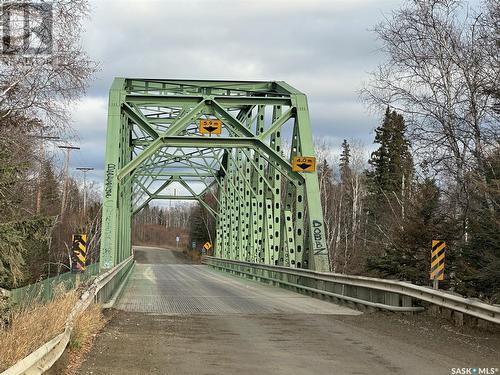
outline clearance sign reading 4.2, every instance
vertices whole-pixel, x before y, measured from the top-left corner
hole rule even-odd
[[[292,159],[292,170],[296,172],[314,172],[316,169],[316,161],[315,157],[298,156],[294,156]]]

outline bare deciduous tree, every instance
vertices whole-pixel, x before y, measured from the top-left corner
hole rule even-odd
[[[82,20],[89,14],[88,0],[54,0],[41,10],[31,3],[23,3],[9,2],[0,4],[0,16],[10,20],[8,30],[4,30],[2,54],[0,60],[0,119],[11,117],[38,118],[46,124],[63,128],[68,124],[68,105],[84,92],[86,85],[96,68],[96,64],[92,62],[82,48],[81,43]],[[42,41],[33,47],[27,46],[22,38],[26,38],[24,22],[18,22],[19,18],[25,19],[27,13],[33,23],[40,23],[32,38],[38,38]],[[51,48],[45,48],[44,43]],[[21,47],[15,49],[16,44]]]
[[[363,203],[366,192],[366,187],[364,183],[364,171],[366,167],[366,153],[363,146],[359,142],[351,141],[350,156],[348,163],[349,173],[345,173],[343,177],[335,172],[333,166],[338,164],[338,155],[333,154],[331,145],[324,142],[316,144],[316,152],[319,166],[318,173],[321,200],[322,204],[327,241],[327,246],[330,251],[330,255],[333,271],[342,273],[359,272],[363,266],[363,261],[359,261],[359,249],[363,247],[364,236],[360,233],[363,219],[364,210]]]
[[[405,114],[411,139],[423,165],[436,173],[451,177],[454,182],[455,201],[462,202],[462,213],[466,219],[473,180],[484,180],[488,166],[486,162],[488,151],[498,146],[499,128],[499,115],[493,110],[494,104],[492,85],[496,85],[500,78],[498,42],[498,29],[498,3],[486,1],[481,9],[474,10],[459,0],[411,0],[401,9],[395,11],[374,29],[381,42],[388,59],[372,74],[370,84],[362,92],[362,96],[370,104],[383,108],[390,106]],[[494,204],[491,198],[486,198],[492,210]]]

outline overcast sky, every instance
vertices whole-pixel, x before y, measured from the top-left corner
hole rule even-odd
[[[73,153],[72,167],[89,166],[96,169],[89,178],[102,182],[105,144],[107,97],[111,82],[115,76],[161,78],[259,80],[284,80],[307,94],[314,134],[317,138],[326,139],[334,148],[338,148],[343,139],[358,139],[371,148],[374,129],[380,120],[380,114],[370,114],[358,100],[358,91],[371,72],[384,57],[376,50],[378,46],[374,35],[370,30],[384,15],[401,5],[401,0],[163,0],[96,0],[92,2],[92,14],[87,23],[83,44],[90,56],[99,63],[101,68],[84,99],[77,103],[74,126],[79,134],[81,150]]]

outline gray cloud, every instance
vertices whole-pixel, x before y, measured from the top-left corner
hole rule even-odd
[[[88,97],[78,104],[74,124],[80,136],[82,150],[72,164],[86,164],[102,171],[105,143],[107,92],[114,76],[137,77],[218,79],[284,80],[307,94],[309,99],[314,136],[337,140],[359,138],[366,144],[371,144],[371,131],[379,121],[378,116],[369,115],[359,101],[357,93],[363,81],[367,79],[366,72],[373,70],[383,57],[377,52],[376,40],[369,29],[382,19],[382,14],[400,5],[402,0],[332,0],[326,1],[304,0],[180,0],[172,1],[94,0],[93,13],[86,26],[84,45],[91,57],[101,63],[101,70],[89,90]],[[101,178],[96,171],[94,178]]]

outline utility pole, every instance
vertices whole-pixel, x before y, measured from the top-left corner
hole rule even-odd
[[[88,167],[77,167],[76,169],[83,172],[84,185],[83,188],[83,217],[85,221],[86,213],[86,207],[87,195],[86,178],[86,174],[89,170],[90,171],[94,170],[94,168]]]
[[[43,168],[45,160],[45,149],[44,140],[58,140],[61,138],[57,136],[44,136],[43,133],[45,127],[42,126],[40,129],[40,135],[31,136],[34,138],[40,139],[41,141],[40,148],[41,146],[40,165],[38,180],[37,184],[36,207],[36,214],[39,214],[41,209],[41,202],[42,196],[41,192],[42,178]]]
[[[59,148],[64,149],[66,150],[66,154],[64,168],[64,172],[63,193],[61,207],[60,218],[61,216],[61,222],[63,221],[64,215],[65,206],[66,206],[68,182],[68,171],[70,158],[70,154],[71,150],[77,150],[81,149],[78,147],[66,145],[67,146],[58,146]]]

